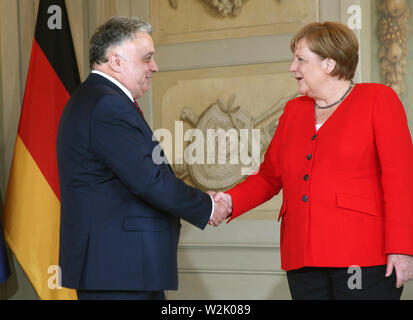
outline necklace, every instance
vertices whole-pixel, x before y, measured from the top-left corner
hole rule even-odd
[[[337,101],[332,104],[323,107],[319,106],[315,101],[315,105],[314,105],[316,109],[327,109],[336,105],[342,102],[354,86],[354,82],[352,80],[351,83],[348,89],[342,97]]]

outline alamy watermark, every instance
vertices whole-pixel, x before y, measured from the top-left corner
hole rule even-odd
[[[62,284],[61,277],[62,279],[62,274],[60,266],[56,265],[50,265],[48,268],[48,274],[52,274],[51,275],[48,279],[48,288],[52,290],[58,289],[62,289],[61,282]]]
[[[349,15],[349,17],[347,21],[347,25],[350,29],[355,30],[355,29],[360,30],[362,29],[362,10],[360,6],[358,5],[352,5],[348,7],[347,12]]]
[[[183,131],[183,121],[175,121],[175,132],[174,139],[171,131],[165,128],[154,130],[153,137],[153,141],[160,141],[160,144],[155,147],[152,153],[152,159],[155,164],[169,163],[176,164],[200,165],[225,164],[241,165],[241,175],[251,175],[256,173],[260,165],[261,145],[259,129],[243,129],[237,130],[233,128],[225,130],[221,128],[201,130],[196,128]],[[184,146],[185,142],[189,142],[185,148]]]
[[[347,283],[348,288],[351,290],[353,290],[358,289],[358,290],[362,289],[362,269],[360,266],[354,265],[352,266],[350,266],[347,271],[348,274],[351,274],[351,276],[349,276]]]
[[[62,28],[62,9],[60,6],[56,5],[52,5],[48,7],[48,9],[47,13],[51,15],[48,19],[47,21],[47,25],[50,30],[54,30],[56,29],[61,30]]]

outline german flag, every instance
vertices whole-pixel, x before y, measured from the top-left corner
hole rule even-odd
[[[60,196],[56,150],[57,129],[62,111],[71,94],[80,83],[79,75],[66,7],[64,0],[40,0],[31,57],[12,164],[6,195],[3,220],[5,239],[41,299],[76,299],[76,291],[60,288],[58,261],[60,213]]]

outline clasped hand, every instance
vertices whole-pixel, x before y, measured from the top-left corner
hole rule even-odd
[[[207,193],[213,198],[214,202],[214,211],[212,216],[210,220],[209,219],[209,224],[216,227],[220,224],[231,215],[232,211],[232,200],[230,196],[229,195],[222,192],[218,192],[208,191]]]

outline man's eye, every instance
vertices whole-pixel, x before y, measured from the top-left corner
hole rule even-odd
[[[144,56],[142,60],[142,61],[146,62],[150,62],[153,56],[154,55],[147,55],[149,56]]]

